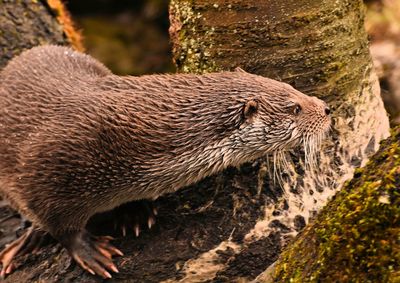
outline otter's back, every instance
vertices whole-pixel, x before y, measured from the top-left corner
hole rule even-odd
[[[20,84],[26,82],[30,84],[35,84],[46,83],[46,85],[52,84],[53,78],[57,78],[59,84],[60,80],[76,84],[76,81],[82,81],[82,78],[93,77],[100,77],[110,75],[111,71],[98,61],[88,55],[76,52],[67,47],[48,45],[35,47],[22,53],[10,61],[6,67],[0,73],[0,84],[6,88],[10,86]]]

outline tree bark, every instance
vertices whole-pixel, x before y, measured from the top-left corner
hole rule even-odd
[[[71,45],[78,50],[83,50],[79,33],[73,28],[71,20],[63,5],[59,0],[37,1],[21,0],[23,1],[3,0],[0,3],[0,68],[4,67],[9,60],[23,51],[34,46],[46,44]]]
[[[312,224],[307,227],[288,248],[283,252],[275,266],[260,276],[255,282],[398,282],[400,275],[400,135],[400,126],[393,130],[392,136],[383,143],[380,150],[376,153],[365,168],[356,170],[354,177],[321,212]]]
[[[388,121],[380,98],[376,78],[372,70],[363,24],[362,1],[329,0],[273,1],[258,0],[238,1],[195,1],[173,0],[170,5],[171,17],[171,35],[174,43],[175,59],[182,72],[201,72],[228,69],[240,66],[248,71],[287,81],[302,91],[324,98],[334,109],[335,123],[332,140],[326,143],[318,174],[288,172],[292,176],[285,183],[285,192],[271,183],[264,160],[245,165],[240,168],[231,168],[219,175],[208,178],[196,185],[159,199],[156,204],[159,208],[158,225],[138,238],[131,236],[117,238],[114,244],[126,254],[115,261],[120,271],[112,280],[127,282],[231,282],[239,279],[252,280],[275,261],[287,240],[304,226],[310,215],[325,204],[326,200],[352,173],[353,167],[365,163],[367,156],[375,151],[380,140],[388,134]],[[46,3],[38,1],[23,1],[17,2],[3,0],[0,21],[2,56],[3,63],[24,49],[34,45],[52,42],[62,44],[69,42]],[[33,281],[54,282],[101,282],[102,280],[85,272],[72,261],[66,251],[53,244],[19,260],[16,272],[6,278],[5,282],[29,282]],[[12,15],[23,8],[34,24],[20,27],[23,16]],[[91,228],[110,235],[108,226]],[[11,235],[5,233],[3,240]]]

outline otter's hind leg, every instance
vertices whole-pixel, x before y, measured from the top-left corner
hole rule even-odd
[[[9,274],[13,271],[15,267],[13,261],[17,256],[21,256],[27,254],[31,252],[35,252],[41,245],[48,235],[49,237],[48,233],[36,227],[32,226],[26,230],[24,234],[17,239],[6,246],[0,254],[0,261],[2,265],[2,268],[0,272],[0,276],[3,278],[8,274]]]

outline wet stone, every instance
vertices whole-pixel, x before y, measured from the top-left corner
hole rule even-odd
[[[273,220],[269,225],[270,228],[275,228],[280,231],[284,233],[286,233],[290,232],[290,228],[289,228],[278,220]]]
[[[360,167],[361,165],[361,158],[358,157],[358,156],[354,156],[350,159],[352,160],[350,161],[353,166],[356,167]]]
[[[300,231],[305,227],[306,223],[304,217],[300,215],[296,215],[294,219],[294,226],[296,231],[298,232]]]

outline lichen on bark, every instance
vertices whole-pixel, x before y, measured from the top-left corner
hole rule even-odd
[[[181,71],[187,73],[206,73],[221,70],[213,60],[213,53],[209,52],[213,49],[212,39],[213,41],[214,28],[210,27],[205,30],[201,28],[202,14],[194,10],[191,1],[170,1],[170,33],[172,42],[176,43],[174,46],[174,61]]]

